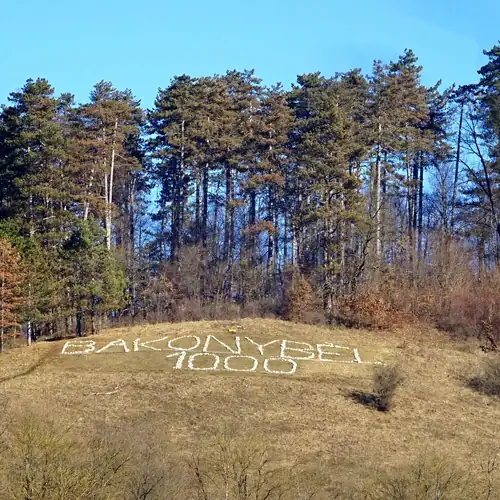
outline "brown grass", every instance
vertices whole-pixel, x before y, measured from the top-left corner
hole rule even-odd
[[[237,333],[261,340],[287,339],[312,343],[328,342],[358,348],[362,359],[400,364],[405,374],[405,384],[398,391],[397,404],[390,413],[375,412],[352,401],[346,394],[353,390],[368,391],[372,389],[373,365],[323,363],[299,360],[296,374],[288,376],[264,373],[260,367],[258,373],[200,372],[171,369],[176,360],[165,359],[165,352],[111,352],[81,356],[60,356],[64,341],[41,343],[31,348],[13,350],[0,357],[0,404],[5,403],[4,415],[30,412],[52,416],[60,425],[83,438],[97,425],[111,426],[126,441],[141,439],[141,435],[155,435],[155,442],[168,446],[170,456],[186,459],[200,450],[214,452],[213,438],[229,427],[236,430],[239,435],[264,442],[280,460],[293,464],[299,459],[319,464],[347,483],[358,486],[372,471],[389,471],[432,451],[446,455],[458,464],[467,465],[471,456],[483,456],[496,440],[500,430],[500,404],[466,386],[460,374],[472,368],[484,354],[470,348],[464,348],[439,335],[422,343],[415,332],[403,340],[401,335],[316,327],[273,320],[248,319],[237,322],[194,322],[109,330],[93,338],[100,347],[113,340],[123,337],[131,347],[134,338],[153,339],[168,335],[214,335],[227,342]]]

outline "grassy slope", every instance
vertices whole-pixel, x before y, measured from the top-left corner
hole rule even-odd
[[[238,334],[250,336],[256,340],[290,339],[314,343],[329,342],[359,348],[362,359],[400,362],[407,377],[398,394],[395,409],[386,415],[360,405],[345,396],[351,390],[370,390],[373,366],[299,361],[295,375],[273,375],[261,372],[245,374],[172,370],[173,360],[165,360],[165,353],[151,351],[135,353],[111,352],[86,356],[60,356],[64,342],[40,343],[32,348],[13,350],[0,357],[0,401],[6,401],[8,410],[45,412],[83,432],[86,427],[102,422],[111,423],[125,436],[153,433],[168,442],[174,452],[182,453],[201,449],[220,429],[234,428],[241,434],[255,435],[271,446],[282,456],[319,460],[340,475],[356,480],[357,474],[368,467],[392,467],[410,460],[415,456],[432,451],[466,461],[471,454],[485,455],[492,448],[500,429],[500,403],[467,389],[461,377],[478,364],[478,354],[443,339],[404,338],[400,335],[378,334],[359,331],[313,327],[272,320],[243,320]],[[232,334],[227,331],[235,324],[227,322],[196,322],[109,330],[95,338],[99,347],[118,338],[126,339],[131,347],[135,338],[151,339],[169,335],[175,336],[193,334],[203,337],[209,334],[228,341]]]

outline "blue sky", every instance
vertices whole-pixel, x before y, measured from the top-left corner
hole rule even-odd
[[[94,83],[102,79],[111,81],[119,88],[130,88],[145,106],[151,106],[158,87],[165,87],[172,76],[185,73],[195,76],[222,73],[227,69],[254,69],[267,85],[280,81],[287,86],[294,82],[297,74],[319,70],[327,76],[356,67],[368,72],[374,59],[393,60],[407,47],[414,50],[424,68],[423,81],[429,85],[441,78],[445,85],[475,81],[477,69],[484,63],[483,48],[491,48],[500,38],[500,1],[482,0],[473,6],[464,0],[359,0],[355,2],[328,0],[176,0],[84,0],[0,0],[0,103],[5,103],[10,92],[21,87],[27,78],[46,77],[56,88],[57,92],[73,92],[79,102],[86,100]]]

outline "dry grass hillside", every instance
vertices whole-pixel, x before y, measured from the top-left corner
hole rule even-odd
[[[487,357],[472,346],[453,343],[445,338],[412,332],[392,334],[308,326],[273,320],[248,319],[237,322],[200,322],[146,326],[109,330],[82,343],[72,341],[64,348],[66,341],[42,342],[31,348],[13,349],[0,357],[0,402],[5,408],[3,414],[16,418],[27,413],[55,419],[59,425],[83,437],[101,426],[110,426],[123,440],[161,443],[170,456],[181,459],[209,449],[218,436],[230,434],[260,442],[285,461],[292,463],[298,459],[316,464],[347,483],[355,484],[378,470],[391,470],[422,456],[446,456],[461,464],[489,458],[494,453],[500,429],[500,401],[468,388],[464,379],[476,369],[482,357]],[[354,392],[370,392],[372,375],[377,363],[399,364],[406,378],[397,393],[394,408],[385,414],[362,404],[349,396]],[[292,371],[294,364],[279,358],[283,344],[273,340],[287,340],[285,355],[312,359],[296,360],[295,373],[270,373]],[[236,351],[236,336],[240,339],[240,355],[230,352],[227,347]],[[86,349],[93,350],[87,354],[69,354]],[[217,364],[216,370],[199,370]],[[318,361],[318,343],[323,359]],[[175,349],[192,349],[184,354]],[[201,354],[205,345],[205,351],[219,354]]]

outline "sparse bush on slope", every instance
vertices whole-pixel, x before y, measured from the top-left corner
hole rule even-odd
[[[389,411],[392,407],[395,394],[397,389],[404,380],[404,377],[399,366],[397,365],[378,366],[375,370],[373,377],[373,388],[376,401],[376,406],[379,411]]]
[[[478,391],[488,395],[496,396],[500,396],[500,358],[496,357],[492,357],[485,360],[482,365],[480,373],[469,380],[469,386]]]
[[[392,409],[395,395],[398,388],[404,380],[403,373],[398,365],[382,365],[374,369],[372,381],[373,388],[371,393],[359,391],[354,391],[349,393],[349,397],[358,403],[368,407],[374,408],[382,412],[387,412]]]
[[[394,471],[373,473],[374,464],[366,464],[367,476],[353,485],[343,484],[336,471],[324,466],[323,460],[306,461],[294,463],[289,457],[275,456],[267,443],[260,439],[224,434],[215,438],[211,446],[198,452],[187,460],[171,460],[166,452],[141,437],[126,444],[109,432],[89,434],[83,437],[74,436],[70,430],[62,430],[52,423],[30,416],[14,424],[11,430],[0,435],[0,500],[283,500],[496,500],[500,498],[499,470],[497,458],[492,458],[476,469],[469,467],[464,469],[440,457],[424,457],[409,465],[404,464]]]
[[[498,465],[496,459],[491,459],[476,469],[470,467],[463,469],[443,458],[430,456],[431,457],[422,457],[412,464],[403,466],[391,474],[380,475],[364,488],[362,495],[363,500],[494,500],[500,498],[500,492],[498,478]]]
[[[200,450],[187,461],[172,460],[153,440],[144,440],[141,435],[127,444],[114,436],[110,429],[81,436],[72,435],[71,429],[60,429],[52,422],[31,415],[21,419],[0,436],[0,500],[184,500],[188,499],[213,500],[262,500],[326,498],[317,496],[326,484],[310,479],[317,477],[311,464],[290,465],[287,461],[271,455],[268,445],[255,439],[223,435],[216,438],[208,450]]]
[[[129,460],[129,456],[112,440],[96,436],[89,436],[87,441],[78,439],[66,430],[58,429],[54,423],[30,415],[23,418],[4,434],[4,451],[1,457],[1,482],[0,499],[59,500],[104,500],[110,498],[113,487],[121,481],[125,466]]]
[[[317,308],[315,302],[315,294],[310,282],[304,276],[300,276],[298,272],[292,268],[286,269],[285,277],[284,298],[281,312],[284,319],[292,321],[304,322]]]

